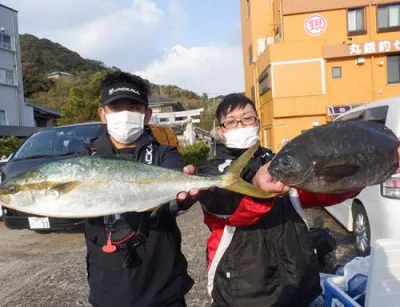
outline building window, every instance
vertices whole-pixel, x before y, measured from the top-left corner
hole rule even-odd
[[[264,128],[264,133],[263,138],[265,146],[265,147],[270,148],[272,147],[272,133],[271,128]]]
[[[14,83],[14,74],[12,70],[5,70],[6,82],[6,84],[10,84],[13,85]]]
[[[342,76],[342,72],[341,67],[332,67],[332,78],[341,78]]]
[[[392,4],[388,5],[379,5],[378,8],[378,14],[377,18],[378,26],[378,31],[395,31],[400,30],[400,4]]]
[[[353,35],[364,34],[366,33],[365,24],[365,9],[363,8],[350,8],[352,9],[348,9],[347,17],[348,27],[348,35]]]
[[[271,67],[270,65],[260,74],[259,81],[259,89],[260,93],[259,94],[260,96],[267,92],[267,91],[271,89],[272,85],[271,78]]]
[[[251,98],[254,103],[255,103],[255,88],[253,85],[251,88]]]
[[[0,83],[13,85],[15,84],[14,79],[14,72],[11,70],[6,69],[2,68],[0,68]]]
[[[6,114],[4,110],[0,110],[0,125],[6,125]]]
[[[253,62],[253,50],[252,45],[251,43],[248,50],[249,54],[249,63],[252,64]]]
[[[10,35],[4,33],[0,33],[0,47],[7,49],[12,49],[11,43],[11,39]]]
[[[392,56],[387,56],[387,73],[388,83],[391,84],[400,83],[400,55],[394,55]]]
[[[250,0],[246,0],[247,17],[249,19],[251,15],[251,13]]]

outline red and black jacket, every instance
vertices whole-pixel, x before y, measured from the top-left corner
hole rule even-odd
[[[306,223],[303,208],[330,205],[341,202],[355,193],[349,193],[338,195],[314,194],[301,191],[292,190],[290,194],[273,200],[264,200],[256,199],[218,188],[212,188],[199,194],[204,214],[204,221],[211,231],[207,244],[208,266],[208,291],[213,301],[212,306],[231,307],[239,306],[256,307],[283,306],[308,306],[321,292],[317,257],[308,240],[308,227]],[[217,149],[216,158],[198,169],[198,174],[220,174],[226,171],[230,163],[242,154],[245,150],[234,150],[223,147]],[[261,147],[256,153],[242,173],[242,178],[250,183],[258,168],[272,159],[274,153]]]

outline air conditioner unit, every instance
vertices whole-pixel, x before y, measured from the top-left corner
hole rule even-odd
[[[359,65],[366,63],[365,62],[365,58],[363,57],[358,57],[356,60],[356,64]]]
[[[259,38],[258,41],[258,48],[257,55],[259,56],[265,51],[266,45],[266,39],[264,38]]]
[[[274,37],[267,37],[267,46],[274,43],[275,41]]]

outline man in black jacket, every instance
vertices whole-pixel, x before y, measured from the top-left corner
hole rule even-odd
[[[184,297],[192,287],[194,282],[187,273],[187,262],[181,251],[181,234],[176,222],[176,213],[181,209],[187,209],[193,202],[186,201],[162,205],[155,213],[123,213],[101,218],[91,218],[87,220],[85,231],[87,250],[87,271],[90,290],[89,301],[94,307],[153,307],[182,307],[186,306]],[[129,155],[133,160],[172,169],[183,170],[184,166],[182,157],[174,147],[160,145],[145,127],[151,116],[151,110],[148,106],[149,84],[140,77],[116,71],[108,74],[102,82],[102,106],[99,110],[99,115],[102,122],[107,124],[107,132],[94,141],[89,148],[92,155]]]
[[[241,174],[242,178],[267,192],[282,192],[282,196],[274,199],[257,199],[218,188],[213,188],[199,193],[199,199],[203,208],[205,222],[211,231],[207,244],[208,270],[208,292],[212,299],[212,307],[279,307],[308,307],[321,293],[317,256],[309,244],[308,227],[303,209],[309,207],[335,204],[341,202],[355,194],[355,192],[334,195],[309,193],[285,187],[281,182],[275,182],[268,172],[268,165],[274,154],[268,149],[260,147]],[[230,164],[238,158],[241,154],[258,141],[259,121],[254,103],[244,95],[234,94],[226,96],[217,108],[216,115],[221,127],[216,131],[225,144],[218,146],[216,157],[198,169],[198,174],[211,175],[220,175],[225,172]]]

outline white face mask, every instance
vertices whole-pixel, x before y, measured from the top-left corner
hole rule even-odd
[[[145,115],[141,113],[128,111],[123,111],[119,112],[115,112],[106,114],[107,126],[108,133],[118,142],[122,144],[129,144],[135,142],[140,136],[143,132],[144,128],[144,119]]]
[[[225,133],[224,136],[226,141],[225,142],[226,147],[231,148],[235,148],[244,149],[249,148],[253,145],[256,144],[259,139],[258,130],[259,132],[259,128],[258,126],[256,127],[247,127],[241,128]]]

